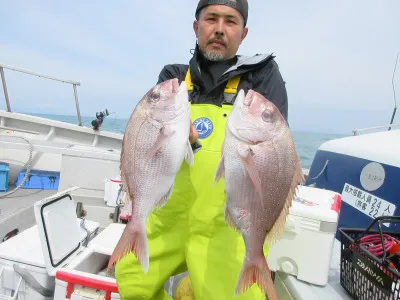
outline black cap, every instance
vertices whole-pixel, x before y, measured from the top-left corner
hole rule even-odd
[[[244,20],[244,25],[246,25],[248,16],[248,4],[247,0],[200,0],[197,7],[195,15],[196,19],[198,20],[200,10],[205,7],[209,5],[215,5],[213,4],[224,5],[229,6],[239,11],[242,16]]]

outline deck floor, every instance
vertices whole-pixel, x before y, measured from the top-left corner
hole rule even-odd
[[[16,228],[20,232],[35,224],[35,220],[33,210],[34,203],[57,192],[56,190],[27,189],[20,189],[15,192],[7,196],[0,199],[0,243],[1,243],[5,235]],[[16,186],[9,186],[8,191],[12,191]],[[0,192],[0,197],[6,193]]]

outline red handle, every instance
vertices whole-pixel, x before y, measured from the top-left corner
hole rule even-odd
[[[331,206],[331,210],[333,210],[337,212],[338,214],[340,213],[341,203],[341,196],[338,194],[336,194],[333,198],[334,201],[332,205]]]
[[[111,282],[106,281],[102,281],[97,279],[69,273],[64,271],[56,271],[56,278],[63,281],[68,282],[66,298],[69,300],[73,291],[73,286],[76,284],[84,286],[90,288],[102,290],[106,291],[106,299],[110,299],[111,292],[118,293],[118,288],[116,284]]]

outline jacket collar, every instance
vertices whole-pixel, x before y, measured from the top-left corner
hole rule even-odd
[[[257,54],[253,56],[236,55],[237,60],[235,64],[225,71],[220,78],[219,82],[227,80],[231,77],[244,73],[250,70],[255,68],[269,60],[274,55],[270,54]],[[201,76],[200,60],[204,59],[199,49],[197,41],[196,43],[193,55],[189,62],[189,66],[191,71],[192,80],[194,84],[204,87],[204,83]]]

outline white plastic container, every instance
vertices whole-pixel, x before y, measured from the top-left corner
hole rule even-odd
[[[100,299],[120,299],[115,278],[111,275],[107,275],[106,269],[109,259],[126,225],[119,223],[112,223],[106,227],[103,231],[92,240],[88,248],[72,261],[65,267],[57,271],[55,280],[56,284],[54,298],[56,300],[73,299],[77,300]]]
[[[324,287],[299,280],[294,276],[281,272],[277,272],[275,278],[275,287],[280,287],[280,290],[277,291],[279,299],[290,300],[304,299],[309,300],[351,300],[353,299],[341,285],[340,282],[340,262],[341,242],[335,239],[334,242],[330,266],[329,271],[328,282]]]
[[[36,203],[34,207],[35,212],[36,224],[28,229],[0,244],[0,299],[36,300],[53,299],[55,283],[55,270],[64,265],[75,255],[78,255],[85,247],[81,245],[86,242],[89,230],[89,240],[95,236],[99,227],[99,223],[85,220],[83,224],[87,230],[81,227],[82,220],[76,217],[75,206],[74,202],[67,190]]]
[[[294,200],[287,219],[285,230],[282,236],[281,240],[271,246],[267,259],[269,267],[273,271],[281,271],[295,276],[297,279],[317,285],[323,286],[327,284],[330,263],[340,209],[341,203],[341,195],[335,192],[306,186],[300,186],[297,195]]]

